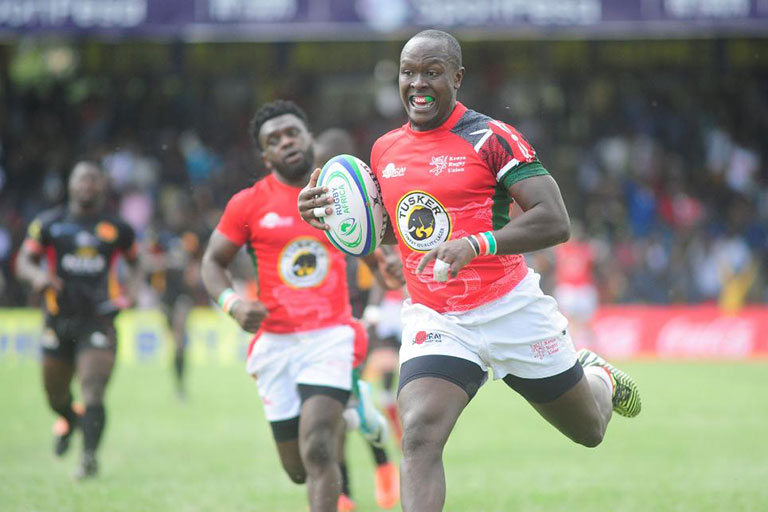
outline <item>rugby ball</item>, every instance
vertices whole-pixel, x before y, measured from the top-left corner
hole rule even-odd
[[[388,223],[388,219],[383,204],[379,183],[372,171],[361,159],[343,153],[332,158],[325,163],[318,178],[318,186],[328,187],[328,195],[334,198],[333,213],[324,217],[319,217],[320,221],[330,226],[326,234],[332,244],[344,253],[354,256],[365,256],[374,251],[380,244]]]

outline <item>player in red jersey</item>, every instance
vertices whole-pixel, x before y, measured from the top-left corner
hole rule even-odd
[[[583,236],[583,228],[575,221],[572,225],[572,236],[568,241],[555,247],[554,255],[555,263],[555,286],[554,295],[563,314],[568,318],[570,331],[574,340],[575,345],[579,347],[593,347],[595,341],[592,326],[592,320],[599,304],[599,297],[594,277],[594,268],[597,252],[594,247],[587,238]]]
[[[541,293],[538,274],[528,269],[521,254],[561,243],[569,238],[569,218],[556,183],[539,161],[532,147],[513,127],[466,108],[456,98],[464,76],[459,42],[443,31],[427,30],[416,35],[405,44],[400,57],[399,88],[409,123],[379,138],[372,149],[371,166],[377,176],[402,259],[410,300],[404,305],[398,404],[403,428],[401,483],[403,511],[429,512],[442,510],[446,493],[442,451],[457,419],[487,377],[488,369],[528,400],[536,411],[571,440],[590,447],[600,444],[613,410],[630,417],[639,413],[640,401],[635,383],[630,377],[589,351],[576,354],[564,319],[552,298]],[[315,227],[327,229],[315,216],[315,209],[334,202],[316,184],[317,170],[297,202],[303,219]],[[511,221],[508,216],[509,204],[514,199],[524,212]]]
[[[31,223],[17,261],[17,271],[20,278],[30,283],[34,291],[42,294],[45,325],[42,341],[43,379],[49,406],[63,418],[63,429],[57,433],[54,450],[59,457],[67,451],[75,428],[81,428],[84,438],[82,458],[75,474],[78,479],[94,477],[99,473],[96,454],[106,422],[104,394],[114,366],[117,344],[114,319],[119,310],[127,302],[116,279],[114,265],[120,255],[129,264],[131,292],[134,296],[139,280],[133,230],[125,222],[102,211],[102,200],[106,191],[106,180],[98,166],[88,162],[80,162],[73,169],[69,179],[69,200],[67,208],[60,208],[42,214]],[[79,379],[85,408],[81,414],[74,405],[70,387],[74,374]],[[47,269],[41,266],[43,258],[47,259]]]
[[[364,329],[354,329],[347,286],[345,258],[323,234],[302,222],[295,207],[301,187],[307,183],[314,161],[312,141],[305,113],[292,102],[279,100],[262,106],[252,120],[251,133],[262,152],[264,163],[271,174],[231,198],[209,242],[203,258],[202,277],[209,295],[247,331],[258,332],[249,350],[246,368],[256,379],[267,419],[270,423],[282,465],[292,482],[306,483],[311,512],[335,512],[341,489],[341,478],[337,455],[344,426],[342,415],[353,385],[352,370],[356,360],[365,354],[356,353],[355,335],[364,337]],[[259,300],[246,300],[234,291],[226,270],[244,244],[253,260],[259,284]],[[363,424],[374,430],[373,419],[363,414]]]

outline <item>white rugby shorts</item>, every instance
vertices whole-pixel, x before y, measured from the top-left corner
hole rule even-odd
[[[402,313],[403,301],[399,299],[395,300],[391,300],[385,298],[380,305],[380,317],[378,322],[375,327],[376,336],[380,339],[385,339],[393,337],[399,339],[402,334],[402,324],[401,319]]]
[[[553,376],[570,369],[576,362],[575,350],[567,328],[567,320],[558,310],[556,300],[540,291],[540,275],[529,269],[527,276],[511,291],[505,296],[465,312],[441,314],[421,304],[412,304],[409,299],[404,305],[402,317],[404,326],[400,354],[400,364],[417,357],[429,355],[440,355],[457,357],[476,363],[485,371],[492,368],[494,380],[509,374],[528,379],[535,379]]]
[[[298,388],[299,384],[330,387],[350,391],[352,386],[352,373],[354,338],[355,334],[353,328],[347,324],[315,330],[284,334],[264,332],[259,336],[246,363],[246,369],[256,380],[259,393],[264,407],[266,418],[270,422],[286,420],[299,416],[301,404]]]

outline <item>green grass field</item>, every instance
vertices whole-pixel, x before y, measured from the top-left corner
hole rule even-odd
[[[638,362],[624,365],[640,382],[644,405],[643,413],[633,421],[615,416],[603,445],[591,450],[573,445],[537,416],[519,397],[498,382],[487,384],[462,417],[446,449],[448,491],[447,512],[576,511],[768,511],[768,401],[764,394],[768,384],[768,363],[662,363]],[[174,398],[169,370],[153,365],[125,365],[117,369],[108,397],[108,428],[101,449],[101,478],[80,484],[71,480],[80,440],[64,459],[52,455],[50,427],[54,418],[45,405],[37,366],[30,362],[16,364],[0,361],[0,511],[226,511],[305,512],[304,488],[291,484],[280,468],[253,383],[238,366],[193,367],[190,371],[190,399],[182,404]],[[374,511],[371,457],[356,434],[348,445],[353,489],[360,512]]]

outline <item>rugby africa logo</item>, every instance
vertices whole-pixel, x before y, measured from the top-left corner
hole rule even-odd
[[[410,249],[420,252],[427,252],[450,238],[452,226],[450,217],[443,205],[434,197],[424,191],[413,191],[403,196],[397,204],[397,226],[403,240]]]
[[[346,215],[350,216],[343,220],[339,226],[339,242],[349,249],[353,249],[360,245],[363,241],[363,231],[360,227],[360,224],[351,216],[350,199],[350,192],[354,189],[355,185],[349,181],[348,177],[344,172],[338,171],[333,171],[329,175],[326,181],[329,183],[339,179],[341,183],[331,189],[331,194],[334,199],[334,214],[340,217]]]

